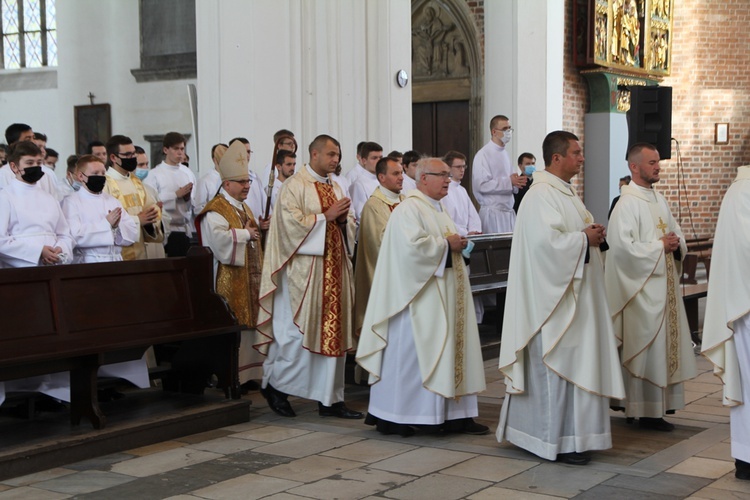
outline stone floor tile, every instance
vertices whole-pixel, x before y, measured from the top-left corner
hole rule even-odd
[[[683,475],[667,473],[661,473],[653,477],[647,478],[622,475],[607,480],[603,485],[619,488],[665,495],[673,495],[682,498],[692,495],[696,491],[708,485],[711,481],[705,478],[690,477]]]
[[[684,383],[684,390],[687,392],[710,393],[715,393],[717,388],[716,384],[701,383],[697,382],[690,381]]]
[[[106,489],[111,487],[120,485],[135,480],[132,477],[114,473],[95,470],[84,471],[33,484],[35,488],[66,494],[83,494]]]
[[[576,500],[599,500],[603,499],[612,500],[677,500],[682,497],[669,495],[618,488],[612,486],[598,485],[580,494],[573,497]]]
[[[263,475],[298,481],[306,483],[316,481],[330,476],[337,475],[349,470],[366,465],[365,464],[353,461],[321,456],[311,456],[292,461],[286,464],[280,465],[257,471]]]
[[[719,479],[710,484],[711,488],[726,490],[730,492],[738,492],[748,494],[750,494],[750,481],[746,480],[740,480],[734,477],[734,472],[732,472]]]
[[[196,496],[183,494],[181,495],[177,495],[168,497],[163,500],[197,500],[201,498]]]
[[[722,405],[715,405],[705,404],[709,401],[706,397],[697,402],[686,405],[685,411],[694,413],[714,415],[721,416],[729,416],[729,408]]]
[[[136,458],[112,465],[112,472],[138,477],[145,477],[207,461],[222,457],[220,454],[203,451],[182,447]]]
[[[107,455],[86,460],[65,466],[67,468],[81,471],[84,470],[96,470],[109,471],[113,464],[128,460],[133,459],[134,455],[127,453],[116,453]]]
[[[287,490],[300,485],[301,483],[280,478],[263,476],[256,474],[247,474],[203,488],[193,491],[192,494],[201,498],[223,500],[245,500],[249,498],[260,498]]]
[[[249,422],[247,422],[221,428],[221,430],[230,431],[234,433],[247,431],[259,428],[265,425],[252,421]]]
[[[322,455],[337,458],[352,460],[365,463],[371,463],[386,459],[414,449],[417,447],[405,443],[371,439],[366,439],[355,443],[339,447],[322,453]]]
[[[615,474],[596,470],[590,467],[582,466],[573,466],[551,463],[543,463],[533,468],[499,483],[501,487],[556,496],[572,497],[585,491],[613,477]]]
[[[391,489],[401,484],[414,480],[414,476],[409,476],[367,468],[359,468],[328,478],[294,488],[287,492],[311,498],[326,500],[334,497],[339,500],[358,499],[377,494]]]
[[[126,451],[126,453],[137,456],[144,456],[178,448],[185,446],[185,442],[175,441],[163,441],[165,442],[155,443],[155,444],[129,450]]]
[[[740,492],[723,490],[709,486],[697,491],[690,497],[687,499],[703,499],[718,500],[739,499],[746,500],[750,499],[750,493],[746,493]]]
[[[228,437],[222,437],[189,445],[185,448],[190,448],[205,451],[226,455],[248,450],[267,444],[259,441],[255,441],[244,439],[237,439],[231,435]]]
[[[469,500],[495,500],[499,499],[508,500],[556,500],[563,497],[540,494],[509,489],[498,487],[491,487],[480,491],[466,498]]]
[[[476,455],[467,453],[429,448],[419,448],[385,460],[372,464],[371,467],[382,470],[386,470],[394,472],[421,476],[432,473],[470,459],[476,457]]]
[[[0,500],[56,500],[70,498],[70,495],[39,489],[27,486],[26,486],[0,492]]]
[[[696,456],[734,462],[734,460],[731,455],[731,443],[720,442],[696,454]]]
[[[232,435],[233,438],[238,438],[271,443],[281,441],[309,433],[309,431],[298,429],[269,425],[237,433]]]
[[[713,479],[717,479],[734,470],[735,468],[733,462],[697,457],[691,457],[672,468],[667,470],[666,472]]]
[[[443,475],[444,474],[431,474],[410,482],[404,485],[390,490],[382,495],[389,498],[408,500],[432,500],[436,499],[445,500],[460,499],[493,485],[490,482],[467,478]]]
[[[2,484],[16,487],[32,485],[35,483],[52,479],[75,473],[75,470],[68,469],[66,465],[66,468],[55,468],[27,475],[9,479],[2,481]]]
[[[286,492],[282,492],[284,493],[280,493],[265,497],[263,500],[303,500],[309,497],[303,497]]]
[[[443,474],[471,478],[495,482],[501,481],[539,465],[539,462],[527,461],[499,457],[479,456],[440,471]]]
[[[8,490],[13,488],[12,486],[4,485],[5,484],[0,484],[0,492]]]
[[[316,454],[360,441],[362,438],[331,433],[318,432],[314,432],[271,444],[267,444],[256,449],[257,452],[286,456],[296,458],[301,458],[307,456]]]
[[[228,435],[234,434],[235,432],[221,429],[215,429],[208,431],[190,435],[177,438],[175,441],[191,444],[199,443],[224,437]]]

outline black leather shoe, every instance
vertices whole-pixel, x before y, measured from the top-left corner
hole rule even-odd
[[[489,433],[489,427],[477,423],[471,418],[463,418],[465,419],[447,420],[443,425],[443,431],[450,433],[459,433],[471,435],[484,435]]]
[[[319,416],[331,416],[346,419],[359,419],[364,418],[364,413],[352,410],[351,410],[345,406],[344,402],[339,402],[335,403],[331,406],[326,406],[319,402],[318,404]]]
[[[556,461],[562,463],[572,465],[585,465],[590,462],[590,457],[586,455],[576,452],[566,453],[558,454]]]
[[[735,473],[735,478],[743,480],[750,480],[750,463],[737,459],[735,461],[736,470]]]
[[[648,429],[660,431],[665,432],[670,432],[674,430],[675,426],[661,418],[656,418],[640,417],[638,420],[639,427],[644,429]]]
[[[277,414],[284,417],[295,417],[296,414],[287,400],[287,395],[275,389],[270,384],[265,388],[260,390],[261,393],[267,401],[270,408]]]

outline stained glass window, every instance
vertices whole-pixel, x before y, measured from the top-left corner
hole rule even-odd
[[[56,17],[55,0],[0,0],[0,69],[35,68],[49,66],[57,66]]]

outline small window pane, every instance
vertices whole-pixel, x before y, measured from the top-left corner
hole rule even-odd
[[[5,68],[10,69],[16,69],[20,68],[20,56],[19,35],[5,35],[3,41],[4,56],[5,64]]]
[[[57,66],[56,11],[55,0],[0,0],[0,20],[2,27],[2,37],[0,37],[0,50],[4,56],[4,60],[0,62],[0,68],[16,69],[23,67],[36,68],[44,66]],[[19,19],[19,13],[23,14],[23,20]]]
[[[41,17],[39,0],[24,0],[23,4],[24,8],[23,10],[24,16],[24,28],[26,32],[33,31],[41,31]]]
[[[3,34],[18,34],[18,6],[16,0],[2,0],[2,14]]]
[[[41,33],[37,32],[29,33],[25,33],[25,47],[26,67],[33,68],[42,67],[42,54]]]
[[[56,32],[52,31],[47,32],[47,66],[54,67],[58,65],[57,58],[57,51]]]
[[[46,0],[45,4],[46,8],[46,26],[49,31],[56,30],[56,5],[55,0]]]

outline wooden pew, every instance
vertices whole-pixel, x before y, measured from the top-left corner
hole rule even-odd
[[[469,278],[473,295],[495,294],[497,303],[495,312],[496,328],[497,333],[501,335],[504,305],[508,274],[512,233],[498,233],[492,234],[470,236],[469,238],[474,244],[470,259],[470,273]]]
[[[697,284],[695,277],[698,262],[703,262],[706,269],[706,275],[709,276],[710,272],[710,265],[713,241],[712,238],[705,237],[691,240],[686,240],[686,244],[688,251],[683,261],[683,275],[681,278],[681,283],[692,285]]]
[[[179,342],[189,351],[198,351],[201,367],[216,373],[228,398],[240,399],[238,373],[239,325],[223,298],[213,292],[213,257],[206,248],[192,248],[189,257],[138,261],[0,270],[0,316],[4,324],[0,332],[0,381],[70,370],[71,394],[71,424],[78,425],[82,416],[89,418],[94,428],[100,429],[106,425],[106,418],[100,410],[97,398],[97,370],[102,364],[138,359],[150,345]],[[190,356],[177,356],[178,377],[189,377],[192,372]],[[172,386],[181,386],[178,379]]]
[[[681,285],[682,294],[688,322],[693,342],[698,346],[701,342],[701,338],[699,332],[699,299],[707,296],[707,291],[708,283],[699,283],[701,284]]]

